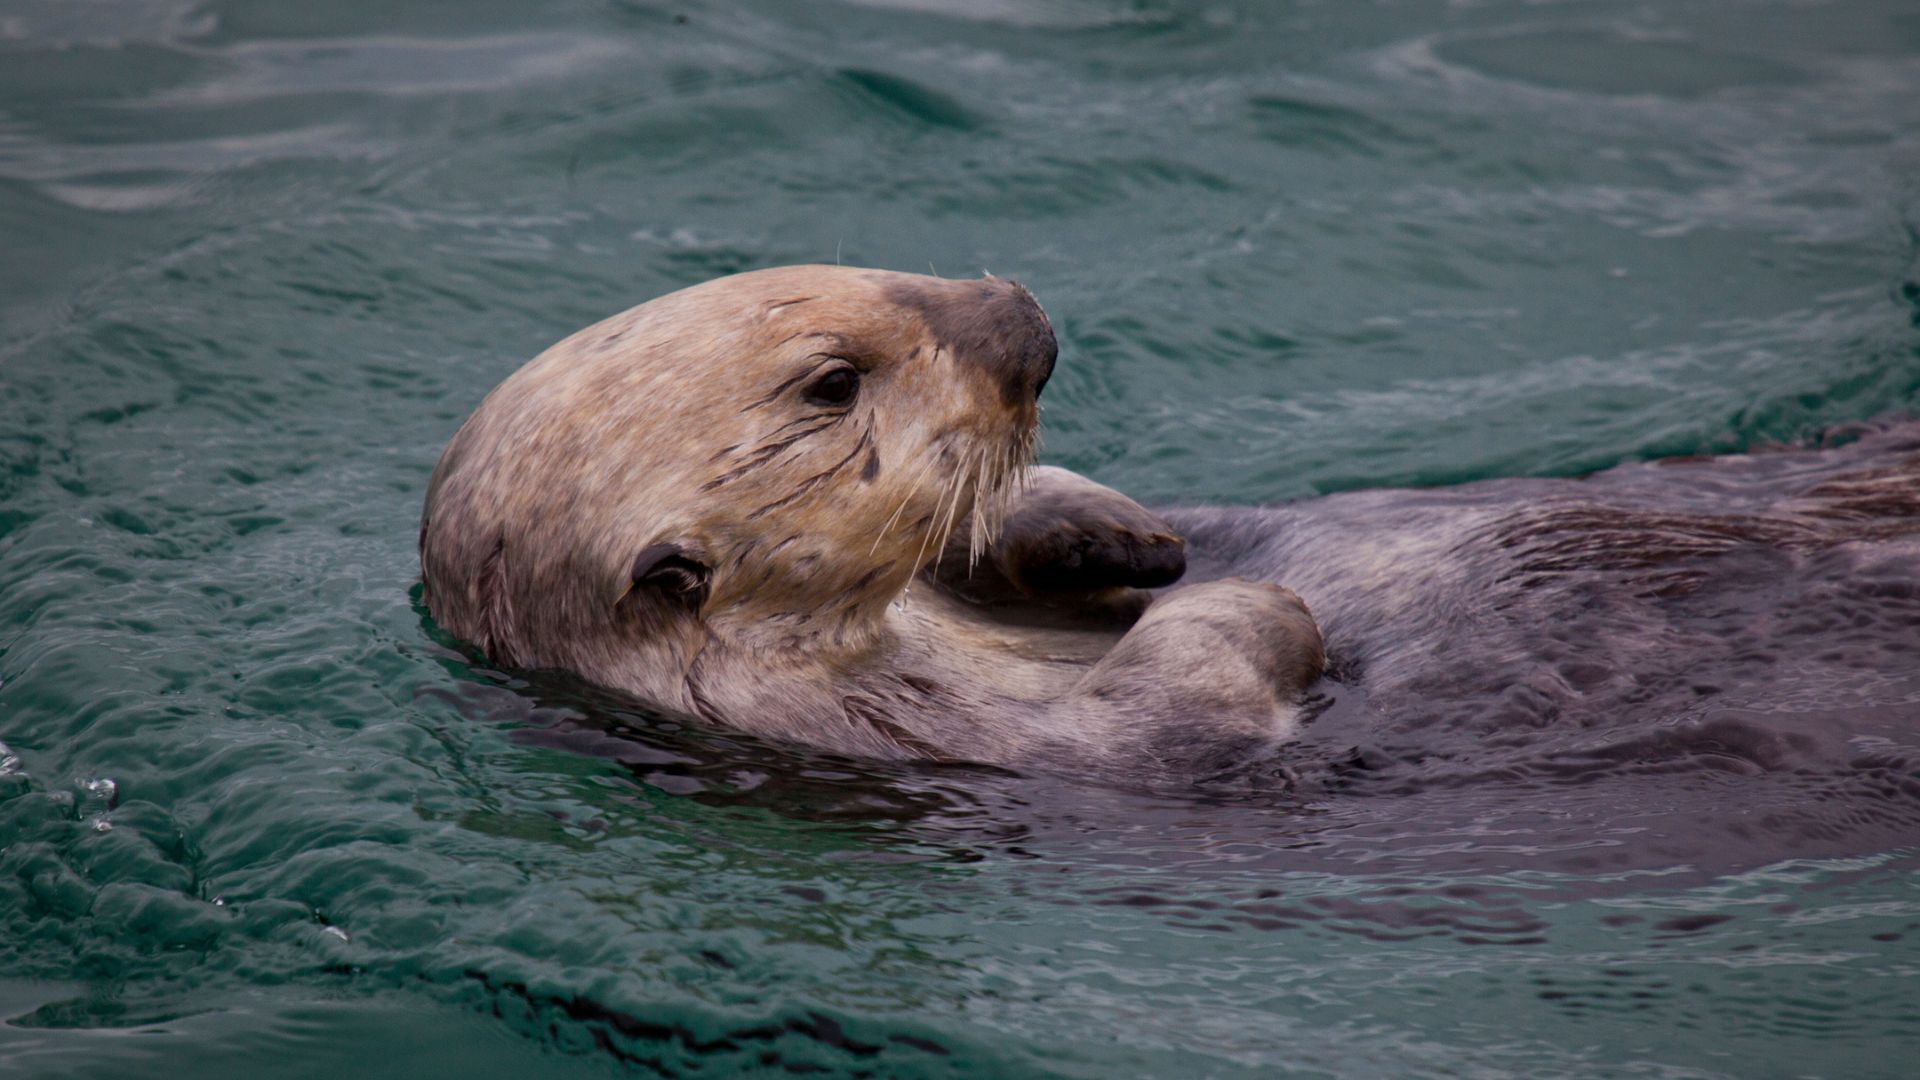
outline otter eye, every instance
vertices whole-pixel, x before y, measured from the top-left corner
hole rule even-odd
[[[857,394],[860,381],[859,371],[850,366],[837,366],[818,377],[805,390],[805,397],[814,404],[829,406],[842,406],[851,402]]]

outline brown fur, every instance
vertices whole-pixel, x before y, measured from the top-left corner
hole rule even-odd
[[[1186,589],[1147,611],[1136,586],[1166,585],[1185,565],[1172,529],[1116,492],[1057,470],[1026,470],[1055,341],[1040,309],[1019,285],[817,266],[760,271],[710,282],[644,304],[563,340],[493,390],[448,446],[430,483],[420,537],[427,602],[436,620],[504,665],[565,668],[673,713],[856,754],[1184,775],[1213,767],[1221,747],[1285,736],[1295,717],[1294,701],[1323,666],[1318,633],[1298,598],[1280,587],[1228,580]],[[842,408],[812,401],[825,372],[848,366],[858,372],[858,395]],[[959,590],[975,563],[1005,587],[991,597]]]

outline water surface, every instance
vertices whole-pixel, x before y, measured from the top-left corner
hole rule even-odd
[[[1913,837],[1848,817],[1810,843],[1719,845],[1670,808],[1717,792],[1726,830],[1815,788],[1760,768],[1589,786],[1490,777],[1416,798],[1330,782],[1237,797],[1154,796],[972,768],[883,769],[666,725],[586,689],[475,667],[417,605],[414,535],[425,480],[444,441],[494,382],[574,328],[668,290],[735,270],[809,260],[1019,278],[1045,303],[1061,339],[1042,456],[1150,500],[1259,503],[1356,489],[1579,473],[1653,455],[1740,450],[1920,408],[1920,281],[1914,268],[1920,133],[1920,19],[1902,2],[1123,3],[1116,0],[870,0],[864,4],[0,2],[0,1063],[13,1075],[726,1075],[746,1071],[889,1075],[1901,1075],[1920,1050],[1920,873]],[[1916,801],[1914,702],[1882,695],[1887,734],[1835,736],[1904,814]],[[1327,721],[1366,767],[1368,702],[1342,698]],[[1823,702],[1779,703],[1821,739]]]

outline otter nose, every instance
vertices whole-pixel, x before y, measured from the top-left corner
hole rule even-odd
[[[1045,314],[1029,291],[1016,282],[987,278],[984,283],[992,287],[992,297],[984,300],[994,321],[1003,330],[1002,347],[997,356],[989,354],[978,359],[1000,383],[1003,399],[1009,404],[1034,401],[1049,380],[1057,359],[1057,342]]]
[[[1057,343],[1047,318],[1031,294],[1018,283],[989,276],[976,281],[945,281],[926,278],[898,290],[892,299],[919,312],[940,347],[950,351],[959,363],[975,367],[998,387],[1003,401],[1010,406],[1033,403],[1048,381],[1057,358]]]

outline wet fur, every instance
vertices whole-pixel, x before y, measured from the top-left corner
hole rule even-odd
[[[1282,507],[1144,509],[1119,493],[1059,469],[1030,469],[1038,391],[1052,365],[1052,332],[1024,290],[1003,281],[956,282],[834,267],[796,267],[726,278],[645,304],[559,343],[497,389],[448,445],[431,484],[421,534],[423,575],[434,618],[505,665],[566,668],[667,712],[866,757],[976,761],[1168,783],[1189,781],[1258,757],[1296,732],[1303,696],[1328,665],[1376,711],[1485,732],[1488,751],[1515,728],[1683,713],[1691,700],[1818,647],[1821,662],[1876,672],[1912,661],[1920,630],[1920,424],[1897,425],[1840,448],[1622,467],[1581,480],[1499,480],[1444,490],[1358,492]],[[873,390],[847,409],[821,409],[795,397],[823,361],[856,364]],[[1778,610],[1780,589],[1792,589],[1796,610]]]
[[[449,443],[430,483],[420,537],[426,601],[436,620],[502,665],[563,668],[667,711],[768,736],[866,756],[952,760],[1172,778],[1215,767],[1223,749],[1285,738],[1320,664],[1317,632],[1297,597],[1279,586],[1221,582],[1194,588],[1148,609],[1135,585],[1163,584],[1179,574],[1179,542],[1165,525],[1117,493],[1057,470],[1029,471],[1040,391],[1055,360],[1051,327],[1024,288],[1001,280],[953,281],[840,267],[791,267],[720,279],[651,302],[566,338],[496,388]],[[820,404],[807,389],[836,364],[860,371],[860,394],[844,406]],[[1012,585],[1015,603],[992,605],[950,588],[977,568]],[[1065,510],[1092,527],[1061,532]]]
[[[1192,581],[1230,574],[1286,581],[1306,599],[1320,621],[1336,676],[1366,692],[1369,708],[1405,730],[1431,724],[1483,732],[1489,762],[1496,744],[1546,726],[1613,728],[1635,717],[1684,717],[1745,702],[1761,707],[1803,683],[1872,686],[1920,665],[1920,422],[1902,421],[1856,431],[1857,440],[1827,449],[1775,449],[1746,455],[1627,464],[1581,479],[1501,479],[1436,490],[1353,492],[1286,506],[1259,508],[1171,508],[1162,512],[1189,541]]]

